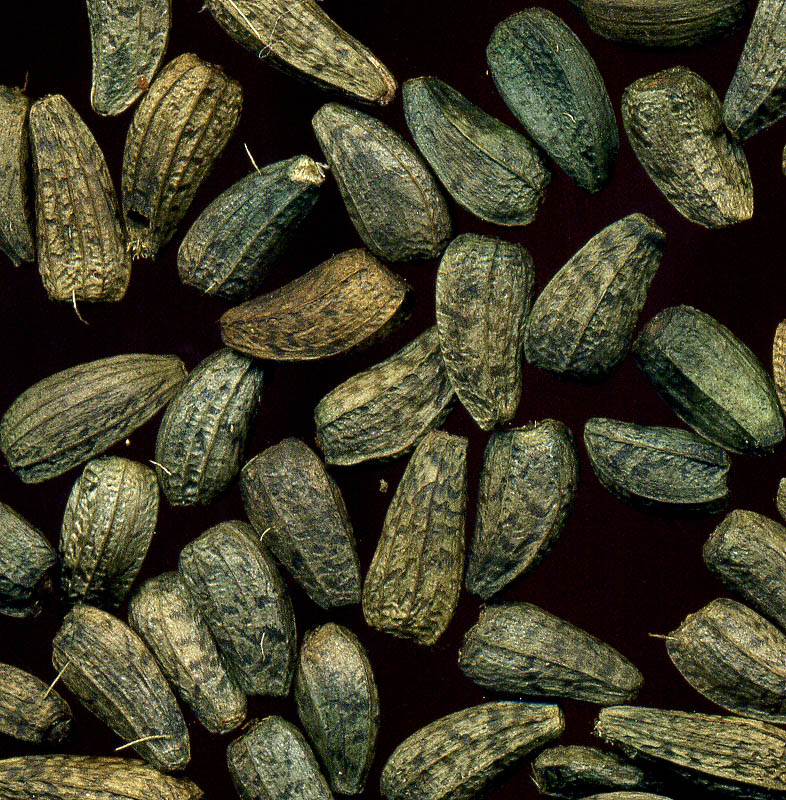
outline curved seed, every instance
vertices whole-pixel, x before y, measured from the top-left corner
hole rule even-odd
[[[8,664],[0,664],[0,732],[25,742],[56,744],[69,737],[72,721],[72,712],[65,700],[42,681],[29,673]]]

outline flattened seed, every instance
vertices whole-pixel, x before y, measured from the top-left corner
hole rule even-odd
[[[179,223],[187,212],[196,193],[231,136],[238,122],[242,104],[242,90],[239,83],[225,76],[219,68],[201,60],[194,54],[186,53],[169,62],[156,79],[137,108],[126,139],[122,173],[122,204],[131,250],[135,257],[155,257],[159,250],[171,240]]]
[[[474,234],[464,234],[453,240],[443,255],[437,272],[436,293],[436,317],[441,351],[448,376],[460,400],[481,428],[488,430],[511,419],[518,408],[522,389],[521,360],[525,322],[532,303],[535,276],[532,257],[523,246],[498,239]]]
[[[181,576],[174,571],[149,579],[137,590],[129,605],[129,623],[148,645],[165,675],[183,701],[192,708],[199,722],[212,733],[226,733],[241,724],[246,715],[246,697],[228,674],[205,620],[200,613]]]
[[[786,319],[777,325],[773,346],[773,351],[772,360],[774,384],[781,409],[786,414]]]
[[[383,337],[405,310],[409,287],[364,249],[354,249],[334,256],[295,280],[268,294],[251,300],[224,313],[220,321],[224,344],[256,358],[284,361],[313,360],[330,357]]]
[[[74,755],[32,755],[0,760],[0,793],[5,800],[201,800],[204,796],[201,790],[189,780],[166,775],[136,759]]]
[[[632,214],[608,226],[593,237],[555,274],[538,297],[527,320],[525,346],[527,360],[536,366],[579,379],[600,379],[616,367],[628,351],[639,314],[644,305],[649,287],[657,271],[666,243],[666,234],[653,220],[641,214]]]
[[[663,795],[657,795],[649,793],[629,792],[613,792],[594,795],[584,800],[671,800]]]
[[[786,520],[786,478],[783,478],[779,483],[776,500],[776,505],[778,512],[783,519]]]
[[[283,0],[207,0],[206,5],[221,27],[233,38],[253,53],[280,69],[326,89],[339,92],[360,101],[385,105],[394,98],[397,88],[396,80],[387,69],[368,49],[335,23],[314,0],[300,0],[296,4]]]
[[[340,490],[314,452],[300,440],[289,438],[267,449],[247,463],[241,474],[240,485],[245,509],[250,521],[264,542],[316,603],[324,609],[359,603],[361,598],[360,566],[351,524]]]
[[[536,566],[554,544],[571,510],[578,482],[578,459],[571,431],[562,423],[554,420],[543,420],[518,429],[493,433],[486,448],[480,480],[476,527],[470,548],[465,583],[470,592],[486,600],[520,575]]]
[[[103,452],[126,437],[156,414],[173,396],[187,375],[182,360],[174,356],[126,354],[81,364],[57,373],[33,385],[15,400],[0,420],[0,447],[12,470],[26,483],[38,483],[61,474]]]
[[[639,671],[615,649],[573,625],[529,603],[507,603],[482,608],[478,623],[467,632],[459,654],[459,668],[473,681],[483,687],[504,693],[571,698],[605,705],[632,700],[637,695],[643,680]]]
[[[468,708],[443,717],[418,730],[398,746],[383,768],[380,784],[381,794],[389,800],[469,800],[482,792],[486,785],[528,754],[560,735],[564,729],[564,718],[558,706],[512,702],[494,702]]]
[[[599,191],[608,181],[616,160],[619,144],[617,127],[612,105],[602,78],[592,57],[569,27],[553,12],[540,8],[530,8],[509,17],[497,26],[492,34],[486,53],[492,77],[502,98],[530,135],[563,170],[582,188],[593,193]]]
[[[294,725],[277,716],[270,716],[255,722],[243,736],[231,743],[227,749],[227,759],[230,776],[241,800],[258,800],[262,798],[280,798],[284,800],[332,800],[333,796],[311,749],[301,733]]]
[[[190,759],[189,733],[176,700],[153,656],[138,636],[116,617],[91,606],[79,605],[69,612],[54,638],[52,662],[55,669],[62,672],[61,681],[78,697],[85,707],[98,717],[119,736],[129,742],[140,740],[133,748],[152,765],[163,771],[184,770]]]
[[[204,359],[192,372],[166,410],[158,432],[155,457],[158,480],[169,502],[176,506],[211,503],[226,490],[239,472],[244,455],[247,436],[259,403],[263,385],[263,370],[250,359],[229,349],[222,349]]]
[[[373,459],[395,458],[409,452],[428,431],[439,426],[449,414],[455,396],[444,366],[436,327],[432,327],[389,358],[345,381],[322,398],[315,409],[316,441],[328,464],[349,465]]]
[[[158,486],[152,470],[138,463],[118,457],[104,457],[89,462],[73,487],[67,502],[60,535],[61,581],[64,594],[70,604],[81,602],[112,610],[120,606],[128,593],[142,565],[154,533],[158,514]]]
[[[16,667],[6,664],[0,664],[0,733],[13,737],[24,742],[56,744],[69,737],[72,720],[72,711],[64,699],[56,692],[52,690],[40,679]]]
[[[726,505],[729,493],[727,482],[730,462],[726,452],[689,431],[674,428],[645,426],[603,418],[592,418],[586,423],[584,431],[585,446],[594,471],[601,483],[618,498],[643,509],[716,512]]]
[[[680,418],[702,436],[725,449],[750,455],[766,455],[784,438],[783,418],[772,381],[752,352],[732,332],[709,315],[689,306],[673,306],[662,311],[650,320],[634,344],[633,355],[638,367],[652,383],[660,396]]]
[[[131,262],[114,187],[104,156],[93,135],[74,109],[62,95],[50,95],[32,104],[29,117],[29,130],[35,189],[37,265],[49,298],[58,301],[120,301],[125,294],[130,280]]]
[[[209,295],[214,295],[230,301],[245,300],[256,292],[317,201],[326,175],[323,167],[307,156],[297,156],[264,167],[232,185],[203,211],[184,237],[178,252],[178,268],[181,281]]]
[[[631,145],[645,171],[676,210],[691,221],[709,228],[722,228],[751,218],[754,208],[753,188],[747,161],[742,147],[729,136],[724,127],[720,102],[712,87],[699,75],[683,67],[675,67],[638,80],[626,88],[622,100],[622,120]]]
[[[412,638],[425,645],[433,645],[450,623],[458,602],[464,563],[464,538],[467,491],[466,480],[467,439],[434,430],[423,438],[414,451],[388,509],[381,535],[364,583],[362,603],[364,617],[370,626],[398,636]]]
[[[458,204],[483,220],[502,225],[524,225],[533,221],[550,180],[550,173],[538,149],[528,138],[487,114],[457,91],[436,77],[423,77],[406,81],[401,87],[407,124],[416,144],[444,186]]]
[[[171,22],[171,0],[87,0],[93,65],[91,99],[92,108],[100,115],[119,115],[137,100],[149,85],[160,65],[167,47]]]
[[[782,628],[786,630],[786,528],[773,520],[751,511],[735,510],[730,512],[710,536],[704,546],[703,557],[708,568],[730,588]]]
[[[0,613],[13,617],[25,617],[37,615],[41,609],[40,597],[49,582],[49,574],[56,563],[56,554],[41,532],[8,506],[0,502]]]
[[[295,621],[290,599],[272,558],[249,525],[239,522],[224,522],[210,529],[182,549],[179,562],[179,571],[206,621],[224,659],[230,674],[240,688],[249,695],[264,695],[285,696],[289,691],[295,665],[296,647]]]
[[[666,645],[669,657],[688,683],[701,694],[725,709],[747,717],[755,717],[779,724],[786,723],[786,701],[782,689],[786,681],[786,635],[754,611],[733,600],[722,598],[714,601],[685,619],[678,629],[668,635]]]
[[[0,249],[8,255],[14,265],[35,260],[35,249],[33,215],[30,199],[30,156],[28,122],[30,101],[19,89],[0,86]]]
[[[341,193],[349,215],[360,236],[371,251],[384,260],[396,262],[439,257],[450,239],[452,226],[447,203],[436,181],[420,156],[398,133],[369,115],[336,103],[325,104],[314,116],[312,122],[316,136]]]
[[[295,699],[300,720],[324,766],[332,789],[340,794],[359,794],[363,791],[374,754],[379,722],[379,699],[373,672],[365,650],[355,635],[343,626],[329,623],[307,633],[302,644],[295,683]]]

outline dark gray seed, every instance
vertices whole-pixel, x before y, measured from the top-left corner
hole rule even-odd
[[[20,395],[7,410],[0,421],[0,447],[12,470],[26,483],[38,483],[61,474],[103,452],[126,437],[156,414],[174,395],[186,376],[185,366],[178,357],[144,354],[125,354],[77,365],[39,381]]]
[[[783,519],[786,520],[786,478],[784,478],[779,482],[776,500],[776,505],[778,512]]]
[[[481,428],[488,430],[513,418],[519,405],[522,388],[521,364],[525,322],[532,303],[535,276],[532,257],[524,247],[495,238],[473,234],[464,234],[454,239],[446,250],[438,268],[436,286],[436,317],[441,351],[448,376],[460,400]]]
[[[0,613],[13,617],[26,617],[38,614],[41,609],[40,597],[50,581],[50,572],[56,564],[56,554],[41,532],[8,506],[0,502]]]
[[[298,156],[266,166],[232,185],[202,212],[183,239],[178,252],[178,268],[181,281],[209,295],[214,295],[230,301],[244,300],[254,295],[317,201],[325,176],[324,168],[307,156]]]
[[[147,89],[162,61],[168,42],[171,23],[171,0],[87,0],[93,65],[91,99],[92,108],[100,115],[119,115],[137,100]]]
[[[773,343],[773,353],[772,357],[773,375],[774,383],[779,402],[782,410],[786,413],[786,319],[777,325]]]
[[[518,429],[494,433],[487,444],[480,479],[476,526],[469,553],[465,583],[470,592],[486,600],[520,575],[536,566],[556,541],[571,510],[578,482],[578,460],[572,434],[563,423],[553,420],[543,420]]]
[[[437,78],[423,77],[406,81],[401,88],[407,124],[416,144],[444,186],[458,204],[483,220],[502,225],[524,225],[533,221],[550,180],[550,172],[536,146],[526,137],[486,113],[453,88]]]
[[[296,4],[283,0],[207,0],[206,6],[226,32],[254,54],[282,70],[331,91],[336,91],[363,102],[386,105],[394,98],[397,88],[396,80],[372,52],[335,23],[314,0],[300,0]]]
[[[120,301],[125,294],[130,280],[131,262],[114,187],[104,156],[93,135],[74,109],[62,95],[51,95],[32,103],[29,116],[29,132],[35,189],[36,247],[39,272],[50,300],[72,302]]]
[[[169,405],[163,417],[157,437],[155,457],[158,480],[169,502],[177,506],[211,503],[227,489],[239,472],[244,455],[247,436],[259,403],[263,385],[263,370],[248,357],[225,348],[207,357],[193,371]]]
[[[652,383],[660,396],[680,418],[702,436],[725,449],[750,455],[766,455],[785,437],[783,419],[772,381],[752,352],[732,332],[709,315],[689,306],[673,306],[662,311],[650,320],[634,344],[633,354],[638,367]]]
[[[705,563],[726,585],[782,628],[786,630],[786,528],[773,520],[751,511],[735,510],[730,512],[710,536],[704,546],[703,553]]]
[[[254,723],[243,736],[231,743],[227,749],[227,761],[231,778],[241,800],[332,800],[332,794],[313,753],[300,731],[292,724],[277,716],[269,716]]]
[[[137,759],[72,755],[32,755],[0,760],[0,795],[6,800],[201,800],[203,793],[191,780],[165,775]]]
[[[637,212],[609,225],[587,242],[552,278],[538,297],[527,320],[525,346],[527,360],[534,365],[578,379],[596,379],[604,377],[618,365],[629,349],[636,323],[665,248],[666,234],[649,218]]]
[[[227,672],[205,620],[199,612],[181,576],[174,571],[149,579],[137,590],[129,605],[129,624],[144,640],[156,658],[163,672],[182,700],[192,708],[197,719],[212,733],[226,733],[241,724],[246,714],[246,698]]]
[[[595,474],[603,485],[616,496],[639,507],[656,510],[667,510],[717,512],[726,505],[729,494],[727,483],[730,461],[724,451],[689,431],[673,428],[638,425],[605,418],[592,418],[586,423],[584,431],[585,446]]]
[[[312,124],[317,138],[344,200],[349,215],[359,234],[371,251],[384,260],[396,262],[439,257],[450,239],[452,226],[447,203],[436,181],[420,156],[398,133],[369,115],[336,103],[325,104],[315,115]]]
[[[450,412],[454,394],[444,366],[436,325],[426,331],[388,359],[350,378],[323,397],[315,409],[316,441],[328,464],[349,465],[373,459],[394,458],[408,453],[428,431],[439,426]]]
[[[303,587],[311,599],[324,609],[359,603],[361,598],[360,566],[351,524],[340,490],[314,452],[300,440],[289,438],[267,449],[247,463],[241,474],[240,484],[245,510],[257,533],[278,559]]]
[[[81,602],[112,610],[120,606],[126,597],[144,561],[156,526],[159,500],[157,482],[152,470],[138,463],[118,457],[104,457],[89,462],[73,487],[66,506],[61,530],[60,545],[62,589],[69,604]]]
[[[155,257],[161,247],[170,241],[199,188],[231,136],[238,122],[242,104],[242,90],[239,83],[227,77],[218,67],[203,61],[193,54],[186,53],[172,60],[161,72],[137,108],[127,135],[123,161],[121,195],[130,248],[135,257]]]
[[[459,654],[459,668],[475,683],[498,692],[536,696],[549,696],[576,699],[605,705],[632,700],[637,695],[643,680],[639,671],[615,649],[567,622],[533,605],[526,603],[507,603],[482,608],[479,620],[467,633]]]
[[[674,67],[636,81],[625,89],[622,100],[622,120],[632,148],[648,175],[677,211],[691,221],[709,228],[720,228],[749,219],[754,211],[753,187],[747,161],[742,147],[729,136],[724,126],[720,102],[713,88],[701,77],[685,67]]]
[[[590,747],[576,746],[561,747],[557,746],[545,750],[533,761],[533,780],[541,793],[548,796],[577,800],[595,792],[610,790],[652,790],[656,791],[662,788],[661,781],[631,761],[619,755]]]
[[[738,139],[745,139],[765,129],[786,115],[786,3],[782,0],[759,0],[743,51],[725,97],[723,105],[723,116],[727,129]]]
[[[35,243],[32,205],[30,201],[30,155],[28,126],[29,100],[19,89],[0,86],[0,249],[8,255],[14,265],[35,260]]]
[[[468,708],[443,717],[418,730],[398,746],[383,768],[380,785],[382,795],[389,800],[469,800],[482,792],[485,786],[527,755],[561,734],[564,729],[564,718],[558,706],[512,702],[494,702]]]
[[[733,600],[722,598],[714,601],[685,619],[677,630],[667,636],[666,645],[669,656],[686,681],[701,694],[725,709],[749,717],[755,717],[779,724],[786,723],[786,699],[782,688],[786,685],[786,636],[773,625],[751,609]]]
[[[136,742],[134,749],[153,766],[163,771],[184,770],[190,759],[189,733],[176,700],[153,656],[138,636],[120,620],[104,611],[90,606],[80,605],[69,611],[53,641],[52,664],[58,672],[62,671],[61,680],[79,699],[83,705],[129,743]]]
[[[374,754],[379,722],[379,699],[373,672],[365,650],[355,635],[344,627],[329,623],[307,633],[302,644],[295,683],[295,699],[300,720],[324,766],[332,790],[342,794],[359,794],[363,791]]]
[[[69,737],[72,721],[72,712],[63,698],[38,678],[16,667],[6,664],[0,664],[0,733],[13,737],[24,742],[56,744]]]
[[[295,620],[290,599],[272,558],[249,525],[237,521],[222,523],[210,529],[182,549],[180,557],[179,569],[224,658],[230,675],[246,694],[284,696],[288,694],[295,666],[296,646]]]
[[[433,431],[423,438],[414,451],[388,509],[381,535],[364,583],[362,603],[364,617],[370,626],[398,636],[412,638],[425,645],[433,645],[450,623],[458,602],[464,565],[464,541],[467,488],[466,465],[467,439],[440,431]]]
[[[602,78],[593,59],[573,32],[558,16],[543,8],[530,8],[511,16],[498,25],[492,34],[486,53],[493,80],[504,101],[531,136],[562,169],[580,186],[590,192],[597,192],[607,183],[616,160],[619,144],[617,127],[612,105]]]

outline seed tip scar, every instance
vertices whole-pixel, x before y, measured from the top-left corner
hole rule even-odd
[[[167,735],[159,734],[161,735],[151,735],[139,738],[126,743],[115,748],[115,752],[119,752],[126,749],[145,742],[155,740],[166,739],[171,738]]]
[[[652,638],[670,641],[674,640],[674,637],[667,635],[658,634],[652,633],[648,633],[648,636]]]
[[[244,142],[243,146],[252,165],[257,173],[261,172],[247,144]]]
[[[66,669],[70,663],[67,659],[64,665],[47,689],[42,698],[42,700],[46,699],[53,690],[58,681],[60,680]]]
[[[84,325],[90,325],[81,315],[78,308],[75,295],[75,288],[72,288],[72,302],[73,308],[77,317]]]
[[[266,631],[263,631],[260,642],[260,646],[262,658],[264,661],[266,658],[264,650],[264,641],[266,633]]]
[[[267,527],[262,533],[259,538],[260,538],[260,542],[263,538],[264,540],[265,535],[273,529],[271,527]]]
[[[168,468],[159,462],[152,459],[148,462],[164,471],[168,476],[172,476],[173,474]]]

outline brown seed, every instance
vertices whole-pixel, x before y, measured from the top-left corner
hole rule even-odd
[[[38,678],[16,667],[6,664],[0,664],[0,732],[24,742],[57,744],[69,736],[72,722],[72,712],[63,698]]]
[[[403,309],[409,287],[363,249],[354,249],[334,256],[297,279],[267,295],[263,295],[225,312],[220,320],[222,339],[226,345],[255,358],[286,361],[315,360],[335,355],[382,336]]]

